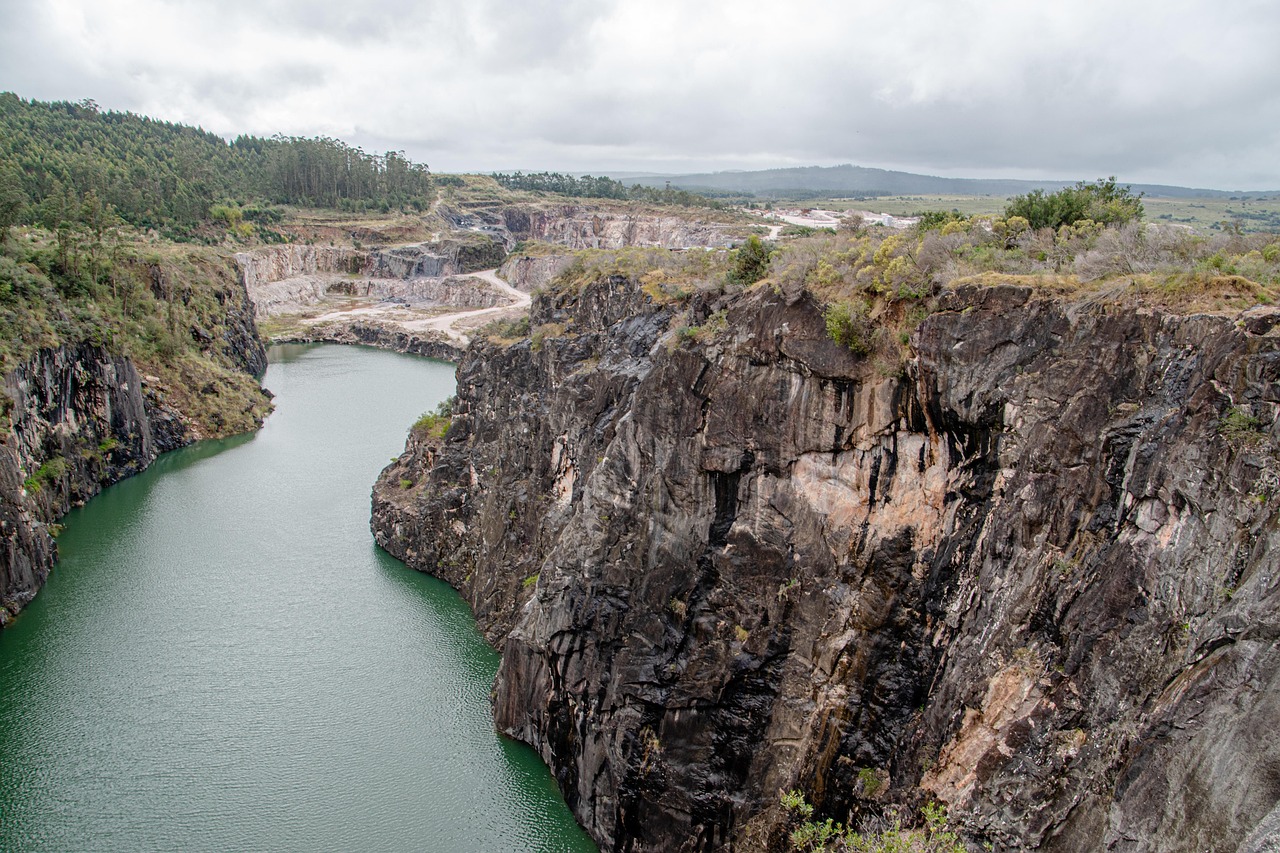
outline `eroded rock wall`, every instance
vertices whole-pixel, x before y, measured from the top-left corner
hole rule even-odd
[[[745,238],[744,226],[702,220],[688,214],[667,216],[613,211],[589,205],[568,204],[548,207],[514,206],[503,209],[500,226],[517,240],[531,240],[562,245],[575,249],[615,249],[633,246],[655,246],[673,249],[700,247],[728,248]]]
[[[276,343],[311,343],[322,342],[369,346],[457,363],[461,358],[464,352],[454,341],[438,333],[427,332],[421,333],[411,332],[399,327],[375,321],[355,321],[315,324],[302,331],[275,338]]]
[[[606,850],[763,849],[783,843],[778,790],[801,787],[824,815],[852,821],[890,805],[941,799],[973,840],[1004,850],[1236,851],[1280,802],[1280,459],[1280,342],[1265,325],[1039,298],[1026,288],[966,288],[948,294],[912,338],[913,359],[900,367],[857,357],[827,340],[820,310],[805,293],[788,299],[766,288],[679,308],[652,304],[631,282],[615,277],[575,295],[547,293],[535,300],[531,325],[565,330],[534,345],[475,344],[459,366],[456,416],[444,441],[416,437],[374,488],[374,533],[382,546],[461,589],[503,658],[493,697],[499,728],[533,745],[550,764],[578,818]],[[724,310],[724,331],[677,335],[671,330]]]
[[[0,627],[36,595],[56,560],[56,549],[47,526],[112,483],[145,469],[160,453],[188,444],[193,436],[187,420],[166,399],[164,389],[154,377],[142,377],[133,361],[96,343],[82,341],[40,350],[2,378],[10,429],[0,436]],[[217,290],[217,336],[207,329],[191,328],[211,358],[256,377],[266,369],[266,352],[256,330],[247,294],[241,286]]]
[[[5,392],[12,401],[13,427],[0,449],[0,498],[4,505],[5,572],[0,590],[0,616],[7,620],[33,597],[48,575],[56,552],[46,526],[108,485],[148,466],[159,453],[187,443],[186,428],[179,417],[147,390],[132,362],[96,346],[83,344],[40,351],[34,358],[5,377]]]
[[[298,276],[322,273],[357,273],[363,271],[370,262],[368,253],[354,249],[296,244],[286,244],[259,248],[249,252],[238,253],[234,258],[242,271],[244,281],[251,294],[257,289],[269,284]]]
[[[486,239],[475,241],[446,240],[432,243],[365,250],[291,244],[265,247],[234,256],[258,318],[295,312],[323,302],[334,295],[368,296],[407,299],[465,307],[488,307],[502,303],[504,297],[477,279],[462,277],[467,273],[498,266],[505,256],[501,243]]]
[[[571,266],[575,257],[570,254],[560,254],[533,256],[512,254],[498,270],[498,275],[514,287],[527,293],[546,287],[551,281]]]

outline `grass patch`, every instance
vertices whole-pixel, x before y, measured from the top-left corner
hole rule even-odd
[[[454,405],[457,397],[451,397],[440,402],[435,409],[424,413],[415,421],[411,428],[412,433],[419,439],[426,439],[443,440],[452,421]]]
[[[532,351],[537,352],[541,350],[546,338],[556,338],[564,335],[566,327],[560,323],[546,323],[534,328],[530,334],[531,346]]]
[[[530,318],[526,315],[513,320],[495,320],[477,329],[476,335],[497,344],[508,345],[527,338],[530,333]]]
[[[29,477],[24,482],[24,487],[30,494],[37,494],[45,487],[59,480],[65,475],[69,465],[65,458],[57,456],[46,461]]]

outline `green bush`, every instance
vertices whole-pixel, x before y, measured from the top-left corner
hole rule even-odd
[[[476,330],[479,336],[510,341],[516,339],[527,337],[530,332],[530,318],[526,315],[514,320],[495,320]]]
[[[757,235],[752,234],[737,251],[731,276],[736,281],[743,284],[751,284],[764,278],[768,273],[770,254],[769,250]]]
[[[1232,440],[1249,440],[1262,437],[1264,423],[1247,411],[1238,407],[1231,407],[1219,422],[1219,432],[1225,437]]]
[[[1033,229],[1050,228],[1073,225],[1084,220],[1106,224],[1119,224],[1144,218],[1144,209],[1141,201],[1142,193],[1133,196],[1130,187],[1117,186],[1114,176],[1088,184],[1082,181],[1071,187],[1047,194],[1041,189],[1013,198],[1004,211],[1005,220],[1018,216],[1024,218]]]
[[[841,301],[831,304],[824,313],[824,317],[827,333],[831,340],[850,349],[854,354],[865,355],[871,351],[871,324],[867,316],[870,307],[864,299],[854,301]]]
[[[922,825],[913,829],[904,829],[900,818],[894,814],[884,827],[859,832],[831,819],[819,822],[811,820],[813,809],[801,792],[793,790],[782,795],[781,801],[784,808],[799,822],[790,834],[791,847],[798,853],[967,853],[966,848],[948,821],[945,806],[935,803],[926,804],[921,813]]]
[[[935,230],[940,230],[950,222],[963,222],[968,219],[956,209],[948,211],[938,210],[931,210],[919,211],[913,214],[918,220],[916,228],[920,232]]]
[[[58,480],[65,475],[68,467],[67,460],[57,455],[43,463],[32,476],[25,480],[24,487],[27,491],[33,494],[37,493],[46,485]]]
[[[425,412],[416,420],[411,429],[414,434],[421,438],[443,439],[452,421],[453,409],[457,397],[450,397],[440,402],[434,411]]]

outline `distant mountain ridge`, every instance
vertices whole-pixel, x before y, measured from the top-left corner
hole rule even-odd
[[[1054,191],[1073,185],[1073,181],[949,178],[843,164],[832,167],[813,166],[760,170],[671,175],[618,175],[619,179],[648,186],[663,186],[669,181],[671,186],[693,191],[730,192],[776,195],[792,192],[821,192],[855,196],[861,195],[947,194],[981,196],[1013,196],[1036,190]],[[1225,198],[1235,195],[1274,194],[1280,191],[1232,191],[1149,184],[1133,184],[1132,189],[1150,196],[1196,198]]]

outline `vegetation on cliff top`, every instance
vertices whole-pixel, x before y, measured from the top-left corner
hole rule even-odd
[[[228,435],[253,429],[270,408],[255,380],[242,370],[243,353],[235,350],[251,343],[250,307],[243,304],[243,292],[230,252],[201,247],[135,243],[120,236],[77,231],[54,235],[32,228],[13,234],[7,229],[0,233],[0,375],[5,375],[40,349],[87,341],[131,358],[143,374],[154,376],[165,400],[189,418],[198,436]],[[9,397],[0,394],[0,427],[7,427]]]
[[[736,250],[671,250],[647,248],[578,251],[569,267],[549,287],[558,292],[573,292],[617,274],[638,281],[646,294],[658,303],[682,303],[699,293],[721,293],[756,282],[790,295],[808,290],[824,307],[829,336],[858,354],[870,357],[887,373],[895,373],[909,356],[910,333],[936,308],[936,298],[944,289],[965,285],[1020,285],[1064,299],[1081,299],[1160,308],[1181,313],[1232,313],[1280,299],[1280,235],[1221,232],[1207,237],[1178,226],[1142,223],[1138,200],[1100,181],[1102,192],[1081,184],[1062,193],[1083,193],[1110,210],[1116,221],[1109,224],[1084,217],[1058,227],[1035,227],[1023,216],[972,216],[944,213],[924,217],[917,227],[903,231],[864,226],[855,218],[839,231],[769,244],[755,238]],[[689,326],[687,337],[704,338],[705,329]],[[513,338],[519,331],[511,328],[504,337]]]
[[[413,424],[411,430],[414,435],[422,439],[430,439],[439,440],[443,438],[452,421],[453,409],[457,397],[451,397],[440,402],[433,411],[424,412]]]
[[[1014,197],[1004,211],[1004,218],[1022,217],[1032,229],[1070,227],[1086,220],[1104,225],[1125,223],[1143,219],[1144,213],[1140,192],[1136,197],[1128,186],[1119,187],[1114,176],[1091,183],[1079,182],[1073,186],[1048,194],[1039,189]]]

